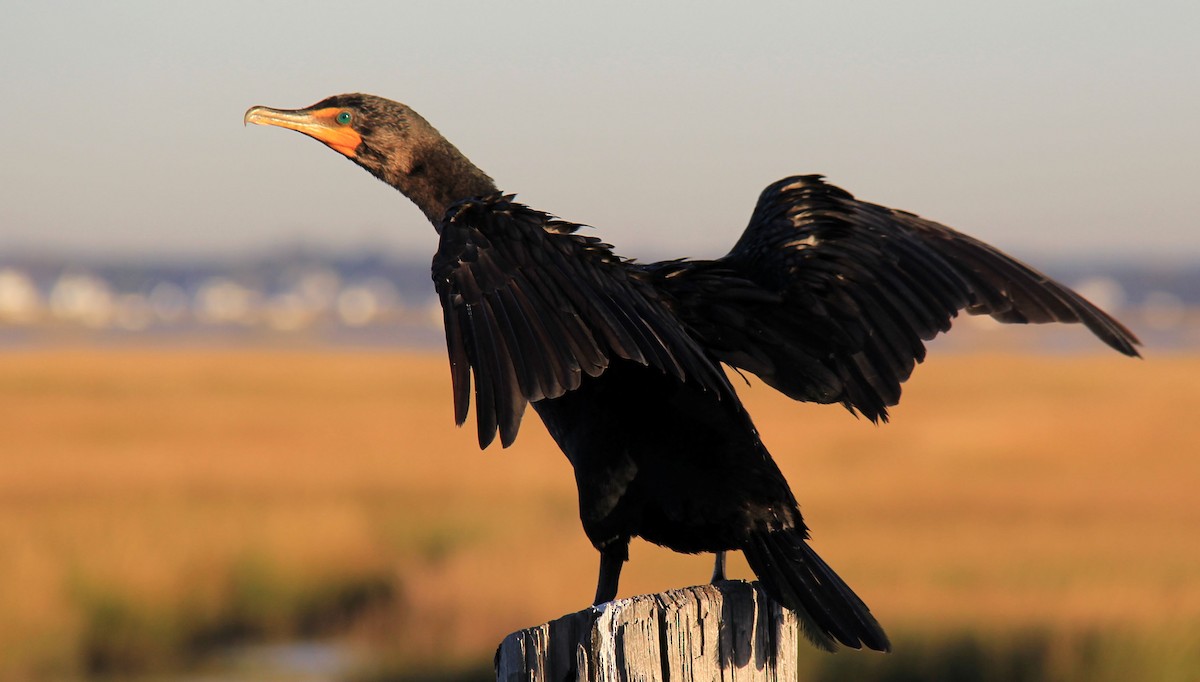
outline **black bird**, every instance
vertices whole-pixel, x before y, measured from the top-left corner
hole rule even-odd
[[[376,96],[347,93],[296,111],[251,107],[244,122],[287,127],[317,139],[408,196],[429,219],[441,238],[431,271],[443,310],[457,424],[465,423],[473,391],[480,447],[514,442],[526,406],[531,404],[574,467],[583,529],[601,555],[596,604],[614,599],[631,538],[636,536],[680,552],[717,552],[715,579],[722,579],[724,551],[740,549],[768,593],[798,614],[808,638],[824,650],[844,646],[889,651],[889,640],[864,603],[811,549],[799,506],[722,369],[722,364],[753,374],[795,400],[839,404],[874,421],[886,420],[904,382],[925,355],[924,342],[949,329],[959,310],[1010,323],[1081,323],[1118,352],[1137,357],[1137,338],[1120,323],[1065,286],[976,239],[910,213],[862,202],[816,175],[786,177],[764,189],[742,236],[724,258],[642,264],[622,258],[578,226],[516,202],[411,108]]]

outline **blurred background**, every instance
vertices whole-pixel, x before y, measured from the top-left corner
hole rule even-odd
[[[289,132],[240,125],[248,106],[303,107],[338,92],[367,91],[412,104],[500,184],[534,206],[592,226],[623,255],[645,259],[719,256],[734,243],[761,188],[786,174],[818,172],[864,199],[916,212],[982,238],[1076,288],[1131,326],[1145,342],[1145,362],[1117,357],[1079,328],[1010,328],[966,318],[933,346],[888,426],[874,427],[834,407],[798,405],[753,385],[744,396],[814,528],[816,547],[866,600],[897,643],[894,655],[801,653],[809,679],[1193,679],[1200,663],[1199,427],[1191,412],[1200,395],[1200,136],[1199,9],[1188,3],[755,3],[612,3],[591,7],[517,0],[508,3],[214,2],[191,6],[146,2],[12,4],[0,34],[0,366],[0,679],[383,680],[488,678],[492,651],[506,633],[586,607],[594,586],[596,556],[579,529],[571,469],[534,419],[513,448],[478,453],[471,431],[454,429],[439,318],[427,272],[436,234],[407,200],[316,143]],[[709,561],[635,543],[622,596],[704,581]]]

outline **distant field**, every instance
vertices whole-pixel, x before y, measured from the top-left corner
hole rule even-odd
[[[445,357],[394,352],[89,350],[10,351],[0,355],[0,679],[59,678],[76,674],[171,669],[227,642],[350,631],[407,665],[486,661],[504,633],[583,608],[593,594],[597,556],[579,530],[571,470],[531,413],[514,448],[477,452],[472,429],[453,428]],[[1200,357],[1043,357],[953,354],[935,357],[917,372],[889,426],[875,427],[833,406],[796,405],[766,389],[744,390],[745,400],[814,528],[814,545],[894,632],[1117,632],[1194,652],[1200,626]],[[622,581],[622,596],[702,582],[711,570],[709,557],[687,557],[636,542]]]

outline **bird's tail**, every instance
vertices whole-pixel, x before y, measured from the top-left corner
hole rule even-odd
[[[801,530],[758,531],[752,535],[743,550],[748,563],[767,592],[784,606],[794,611],[799,618],[806,637],[816,646],[829,651],[835,650],[837,643],[856,649],[863,647],[879,651],[891,651],[888,638],[865,604],[808,545]]]

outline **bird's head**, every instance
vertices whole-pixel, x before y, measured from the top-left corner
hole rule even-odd
[[[377,175],[386,166],[396,166],[412,157],[404,152],[412,150],[412,128],[430,128],[427,124],[408,107],[397,102],[367,94],[344,94],[327,98],[307,108],[292,110],[275,109],[261,106],[251,107],[244,116],[244,123],[276,126],[301,132],[321,142]]]
[[[344,94],[327,98],[307,108],[287,110],[256,106],[245,112],[244,122],[285,128],[301,132],[323,143],[402,192],[416,203],[436,226],[447,208],[453,202],[495,190],[492,181],[469,161],[420,115],[404,104],[369,94]]]

